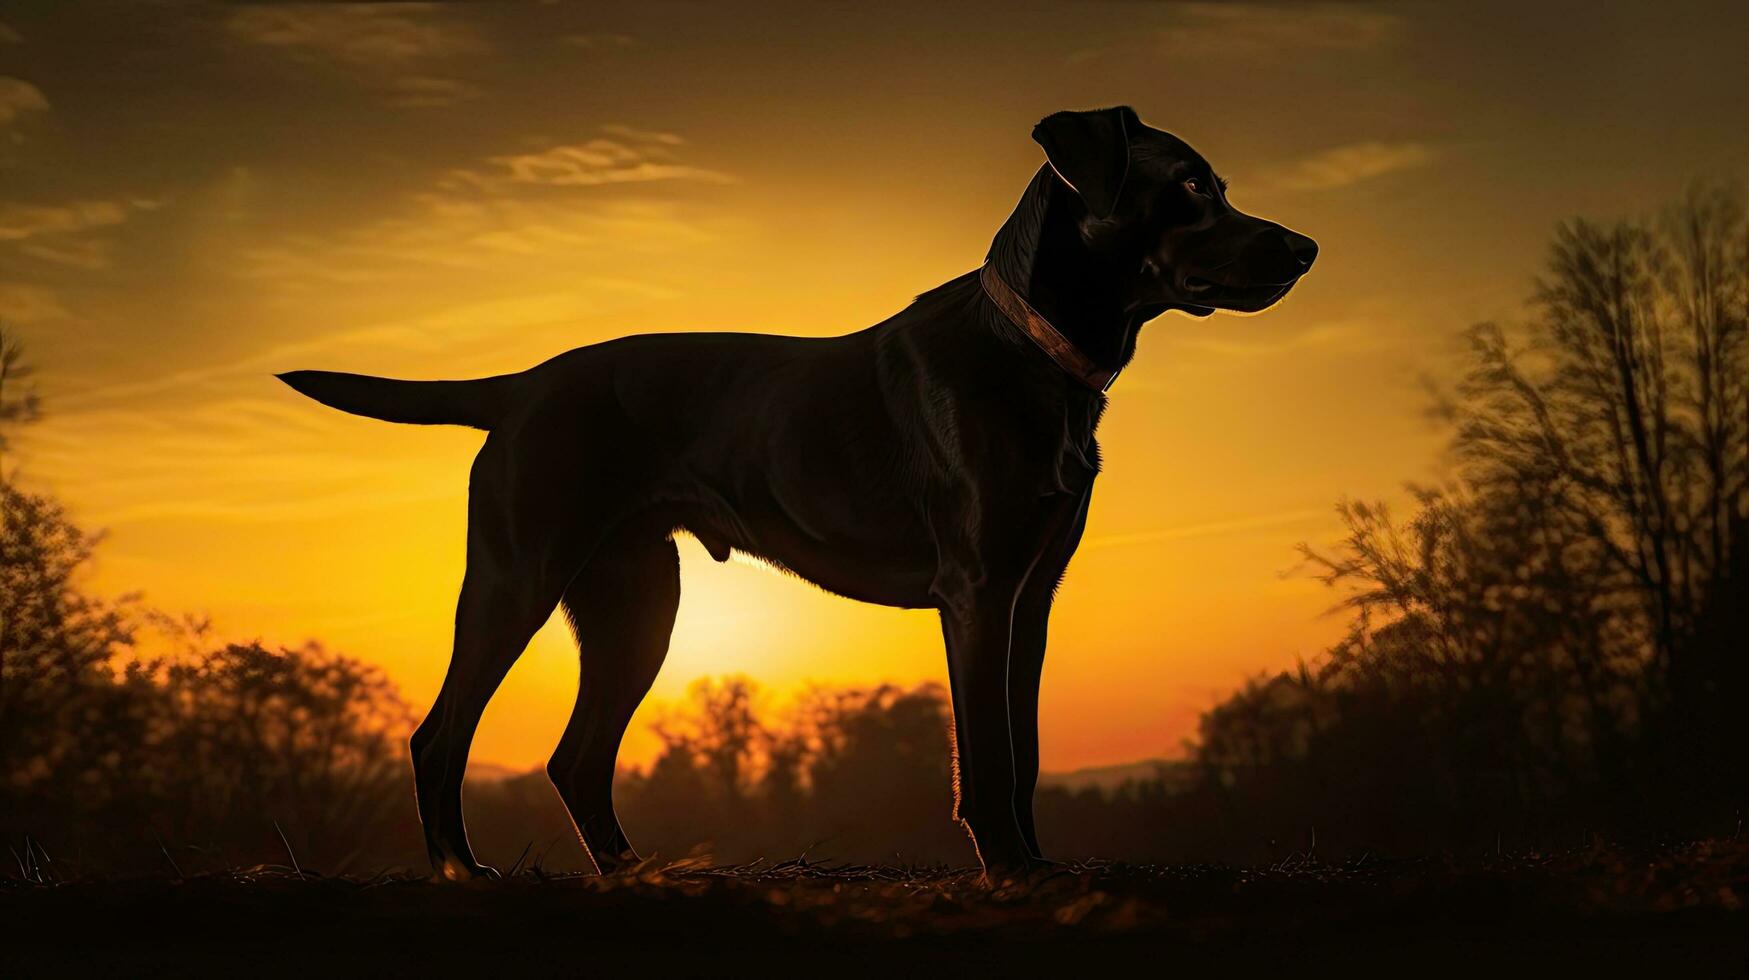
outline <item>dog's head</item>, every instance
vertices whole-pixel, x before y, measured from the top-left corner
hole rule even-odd
[[[1157,312],[1175,307],[1203,317],[1218,309],[1246,312],[1263,310],[1281,299],[1311,266],[1318,252],[1314,240],[1270,221],[1241,212],[1227,200],[1225,184],[1202,156],[1176,136],[1144,125],[1130,107],[1124,106],[1100,110],[1058,112],[1043,119],[1033,130],[1033,138],[1045,149],[1050,166],[1086,207],[1078,227],[1083,242],[1107,264],[1125,272],[1114,280],[1131,294],[1119,298],[1126,309]]]

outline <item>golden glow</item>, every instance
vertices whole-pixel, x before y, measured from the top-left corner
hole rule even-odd
[[[1043,762],[1054,770],[1171,753],[1204,709],[1248,674],[1314,655],[1340,629],[1318,584],[1290,574],[1296,542],[1328,540],[1339,496],[1386,494],[1428,469],[1436,436],[1421,419],[1421,375],[1444,364],[1459,327],[1516,309],[1551,223],[1573,212],[1609,214],[1716,163],[1744,160],[1742,128],[1687,124],[1673,115],[1712,96],[1650,89],[1671,75],[1579,101],[1665,149],[1620,172],[1611,121],[1573,128],[1541,115],[1563,95],[1463,18],[1443,9],[1117,4],[984,12],[894,11],[803,5],[742,44],[719,41],[744,21],[712,8],[606,14],[569,5],[318,5],[106,12],[106,17],[4,12],[25,91],[0,107],[0,314],[31,342],[51,414],[19,447],[26,479],[61,493],[84,523],[108,528],[96,584],[177,611],[209,611],[220,633],[294,644],[310,637],[385,666],[421,711],[441,683],[462,556],[465,476],[479,433],[395,426],[337,415],[280,387],[273,372],[315,367],[411,377],[459,377],[518,370],[568,348],[640,331],[727,329],[828,336],[884,319],[919,292],[975,266],[1041,158],[1026,134],[1046,111],[1125,102],[1194,143],[1233,179],[1232,199],[1319,239],[1319,266],[1282,307],[1255,318],[1169,316],[1147,327],[1100,431],[1106,461],[1085,544],[1059,597],[1043,696]],[[801,684],[945,679],[938,626],[931,614],[862,607],[753,566],[715,563],[685,542],[681,617],[655,699],[675,698],[698,675],[743,672],[784,693]],[[571,642],[557,619],[538,636],[487,713],[474,758],[525,767],[542,761],[566,719],[576,683]],[[1667,55],[1656,18],[1641,18],[1633,57]],[[1440,37],[1446,73],[1421,71],[1427,38]],[[648,758],[650,738],[635,722],[625,758]],[[1683,46],[1682,63],[1736,53]]]

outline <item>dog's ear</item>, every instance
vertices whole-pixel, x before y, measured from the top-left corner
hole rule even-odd
[[[1058,112],[1046,117],[1035,126],[1031,136],[1045,149],[1048,161],[1059,177],[1077,193],[1094,216],[1104,219],[1112,214],[1128,172],[1130,135],[1140,130],[1141,124],[1135,112],[1128,105],[1098,110]]]

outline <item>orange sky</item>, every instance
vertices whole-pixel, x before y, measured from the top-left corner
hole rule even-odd
[[[478,433],[390,426],[328,412],[278,386],[271,373],[305,367],[435,378],[515,371],[571,347],[639,331],[725,329],[825,335],[863,327],[976,263],[1040,160],[1029,126],[1049,110],[1126,102],[1202,150],[1227,177],[1238,205],[1315,236],[1323,248],[1317,269],[1282,307],[1259,317],[1163,318],[1147,328],[1099,433],[1108,466],[1054,618],[1043,705],[1043,763],[1056,770],[1171,753],[1207,706],[1249,674],[1315,655],[1342,627],[1321,587],[1291,571],[1296,542],[1330,540],[1339,496],[1394,497],[1403,479],[1431,477],[1439,437],[1422,419],[1424,377],[1448,371],[1462,326],[1516,313],[1555,220],[1647,210],[1698,174],[1744,174],[1749,151],[1742,107],[1744,14],[1736,5],[1500,5],[1057,3],[942,12],[930,6],[643,4],[616,13],[574,4],[21,4],[0,10],[0,315],[30,341],[51,414],[20,446],[25,479],[63,495],[83,523],[109,529],[94,585],[108,593],[140,589],[161,609],[210,612],[221,634],[292,643],[311,637],[384,666],[421,711],[441,681],[461,560],[465,472]],[[945,677],[934,616],[857,605],[748,564],[716,565],[688,541],[680,623],[652,702],[675,698],[697,676],[744,671],[774,688]],[[576,684],[570,641],[556,621],[540,634],[487,713],[474,758],[522,767],[541,762],[562,728]],[[652,740],[635,722],[625,757],[647,758]]]

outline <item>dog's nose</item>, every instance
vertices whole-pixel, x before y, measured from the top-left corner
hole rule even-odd
[[[1311,267],[1318,253],[1318,245],[1314,240],[1307,236],[1283,228],[1283,233],[1288,249],[1300,266],[1302,272]]]

